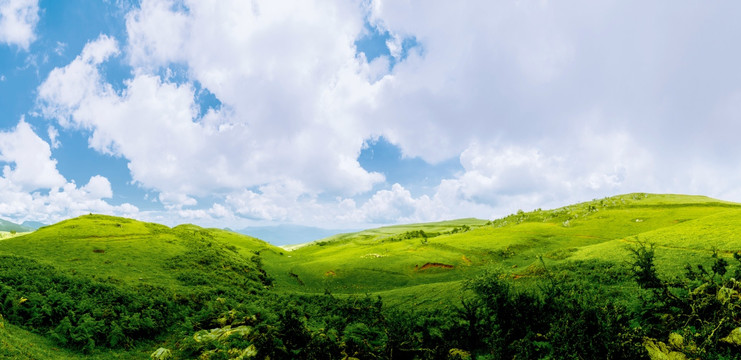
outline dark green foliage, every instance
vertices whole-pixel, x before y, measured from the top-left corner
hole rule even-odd
[[[10,322],[40,333],[47,333],[61,345],[88,352],[98,347],[127,348],[139,341],[160,338],[221,325],[219,321],[223,311],[237,308],[240,312],[236,316],[245,316],[248,311],[238,304],[250,304],[256,295],[271,284],[272,279],[263,271],[259,255],[246,259],[205,232],[178,228],[178,236],[188,244],[188,251],[172,258],[162,266],[175,273],[175,277],[184,287],[177,289],[166,289],[143,285],[132,286],[115,279],[97,279],[78,274],[74,271],[63,272],[53,267],[20,256],[0,256],[0,311]]]
[[[470,332],[468,327],[461,320],[461,314],[458,309],[447,307],[443,307],[435,309],[407,309],[403,310],[397,309],[388,311],[385,315],[385,322],[388,335],[388,339],[386,355],[390,358],[399,358],[404,359],[408,358],[433,359],[446,358],[449,353],[450,349],[458,347],[470,348],[471,338],[474,334]]]
[[[259,255],[254,256],[251,260],[240,256],[231,246],[215,240],[209,232],[185,228],[178,231],[178,236],[185,241],[188,249],[184,254],[175,256],[169,260],[167,266],[172,270],[178,270],[182,272],[176,278],[185,285],[202,285],[221,286],[225,288],[240,289],[247,289],[272,285],[272,279],[264,272]]]
[[[596,291],[603,290],[605,286],[614,285],[620,285],[630,281],[634,276],[629,267],[619,264],[593,259],[564,262],[555,266],[551,269],[549,274],[555,280],[565,285],[588,287]]]
[[[4,314],[9,321],[32,329],[50,331],[51,336],[58,340],[61,344],[87,351],[99,346],[110,347],[120,347],[129,346],[136,340],[156,337],[173,322],[174,311],[173,304],[165,293],[157,289],[147,287],[131,288],[124,288],[78,276],[60,273],[51,266],[41,264],[29,259],[13,256],[0,256],[0,313]]]
[[[423,230],[412,230],[414,231],[409,231],[389,237],[383,239],[381,242],[397,242],[410,239],[420,239],[423,243],[427,243],[427,239],[436,237],[441,235],[437,232],[426,232]]]
[[[471,227],[467,225],[462,225],[464,226],[456,227],[449,232],[451,234],[462,233],[467,232],[471,230]]]
[[[713,264],[708,271],[703,265],[691,266],[687,264],[684,278],[671,281],[666,281],[656,278],[657,284],[642,294],[640,307],[637,313],[637,319],[648,336],[655,339],[667,339],[671,332],[683,336],[686,341],[683,349],[677,349],[692,357],[704,359],[741,359],[741,353],[720,341],[739,325],[738,321],[741,317],[741,283],[734,278],[725,276],[729,271],[730,264],[716,252],[712,253]],[[647,264],[653,262],[653,252],[639,251],[633,251],[634,257],[642,256],[641,262]],[[734,274],[738,274],[741,267],[741,253],[733,255],[737,262]]]
[[[624,309],[575,286],[549,286],[538,292],[517,291],[496,272],[471,280],[467,286],[476,295],[465,300],[459,308],[384,310],[380,298],[364,297],[338,297],[331,295],[280,295],[264,292],[257,296],[252,289],[231,285],[246,283],[233,278],[217,279],[210,273],[201,273],[190,269],[180,270],[179,281],[199,284],[186,293],[174,293],[160,289],[129,287],[113,282],[93,280],[73,275],[60,275],[54,268],[20,257],[3,257],[0,289],[1,311],[11,321],[42,332],[49,331],[60,344],[86,351],[99,347],[127,347],[140,340],[175,336],[180,340],[174,350],[177,358],[196,358],[204,355],[212,359],[228,358],[245,353],[255,353],[259,358],[284,359],[341,359],[347,356],[365,359],[407,358],[430,359],[447,358],[452,350],[458,354],[472,353],[489,358],[570,358],[574,352],[593,358],[608,353],[613,358],[640,358],[635,346],[640,343],[628,327]],[[223,257],[213,257],[206,246],[201,255],[191,254],[173,261],[194,261],[202,266],[223,265]],[[260,284],[248,275],[246,284]],[[214,272],[226,276],[231,272]]]
[[[586,358],[635,359],[645,357],[640,345],[640,339],[630,327],[626,310],[609,299],[578,285],[567,285],[554,281],[538,292],[516,291],[500,272],[490,272],[469,282],[467,286],[477,296],[463,303],[461,315],[470,330],[469,347],[475,352],[485,354],[491,359]]]
[[[652,244],[648,245],[639,241],[638,246],[629,248],[633,256],[633,261],[632,265],[635,278],[639,286],[645,289],[652,289],[661,288],[662,284],[659,278],[658,278],[654,264],[654,249]]]

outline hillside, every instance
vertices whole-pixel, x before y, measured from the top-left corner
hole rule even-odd
[[[653,295],[634,280],[636,248],[650,244],[656,271],[662,279],[675,279],[685,272],[685,266],[701,264],[713,269],[712,283],[718,288],[718,260],[739,271],[733,256],[741,249],[741,205],[700,196],[628,194],[547,210],[521,212],[496,220],[464,219],[433,223],[392,226],[333,236],[286,250],[249,236],[191,225],[167,226],[102,215],[87,215],[44,227],[31,233],[0,241],[0,314],[5,317],[0,355],[25,354],[30,358],[75,358],[82,354],[96,358],[143,358],[159,347],[171,349],[176,358],[264,358],[309,358],[320,353],[369,358],[428,358],[446,357],[454,348],[484,354],[487,347],[510,355],[529,352],[557,359],[558,348],[577,341],[584,354],[617,351],[625,354],[644,351],[639,338],[665,339],[670,325],[643,324],[643,335],[637,335],[635,325],[644,321],[641,310]],[[571,316],[584,322],[586,311],[603,320],[581,335],[622,333],[629,339],[622,342],[559,337],[559,332],[574,326],[558,322]],[[523,316],[506,326],[524,329],[500,335],[508,340],[500,345],[490,337],[492,316],[477,312],[483,308]],[[717,352],[717,338],[733,324],[721,323],[714,331],[711,323],[697,323],[692,328],[715,340],[697,346]],[[541,341],[521,340],[527,334],[539,334]],[[468,314],[466,305],[476,303],[479,309]],[[490,309],[493,294],[504,296]],[[676,299],[689,291],[673,290]],[[497,327],[505,326],[502,312]],[[463,334],[488,334],[466,338]]]
[[[557,266],[568,262],[590,260],[620,265],[626,261],[630,244],[638,240],[657,243],[659,267],[665,271],[681,269],[685,263],[707,258],[714,248],[728,255],[741,249],[741,238],[735,236],[741,226],[741,205],[698,196],[629,194],[554,209],[523,212],[493,221],[466,219],[449,222],[388,227],[334,236],[290,251],[290,257],[266,255],[266,267],[288,291],[322,292],[326,289],[340,293],[391,291],[395,294],[404,294],[399,288],[417,289],[406,294],[412,297],[428,291],[424,284],[455,282],[470,278],[493,266],[503,268],[514,276],[527,277],[536,268],[542,266],[539,257],[549,266]]]
[[[202,268],[208,257],[218,257],[223,261],[239,263],[256,251],[280,251],[276,247],[255,238],[218,229],[205,229],[192,225],[182,225],[172,228],[157,224],[101,215],[86,215],[45,227],[27,235],[3,241],[0,254],[17,254],[54,266],[60,270],[90,276],[120,280],[130,284],[144,284],[168,287],[176,286],[182,282],[176,279],[181,274],[173,269],[188,271],[192,268]],[[180,259],[188,259],[179,265]],[[216,248],[212,244],[221,246]]]

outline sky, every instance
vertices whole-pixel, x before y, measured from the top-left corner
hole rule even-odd
[[[16,222],[37,221],[49,224],[86,213],[102,213],[173,225],[183,223],[234,228],[288,224],[343,229],[469,217],[494,219],[521,210],[545,209],[630,192],[699,194],[741,203],[741,90],[740,3],[736,1],[606,1],[238,0],[140,0],[76,1],[0,0],[0,218]]]

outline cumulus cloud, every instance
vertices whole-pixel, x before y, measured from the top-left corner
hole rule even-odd
[[[504,2],[444,3],[373,1],[372,19],[393,33],[416,37],[424,51],[418,56],[412,55],[394,67],[393,76],[381,81],[375,108],[369,109],[368,116],[383,122],[385,136],[403,149],[408,156],[418,156],[433,162],[458,156],[473,140],[482,144],[509,138],[529,145],[550,138],[566,139],[589,124],[602,133],[627,131],[655,153],[667,147],[684,154],[708,151],[714,137],[707,133],[699,139],[697,130],[705,130],[704,122],[727,94],[738,89],[732,64],[741,60],[741,51],[723,45],[719,39],[740,26],[730,15],[740,7],[732,2],[705,8],[668,3],[646,5],[633,2],[595,2],[587,4],[570,2]],[[604,114],[599,124],[585,123],[594,120],[580,116],[596,108]],[[721,123],[737,130],[737,123],[726,117]],[[701,141],[689,149],[681,137]],[[729,144],[738,150],[738,143]]]
[[[69,182],[58,172],[56,161],[52,157],[50,145],[39,137],[27,122],[22,119],[15,128],[6,132],[0,132],[0,164],[4,164],[0,184],[0,217],[21,221],[30,219],[45,222],[55,222],[69,217],[91,212],[134,216],[139,212],[136,207],[127,203],[117,206],[111,205],[103,199],[113,197],[109,179],[99,175],[91,177],[86,185],[79,187],[73,182]]]
[[[495,217],[523,208],[548,207],[629,191],[695,192],[741,200],[735,185],[741,178],[737,157],[741,144],[732,135],[741,131],[737,69],[741,51],[716,39],[741,27],[734,17],[739,9],[731,3],[699,8],[676,3],[602,2],[522,2],[324,1],[205,1],[145,0],[126,15],[126,44],[104,35],[90,42],[73,62],[52,71],[38,90],[41,112],[65,129],[79,129],[89,134],[89,146],[101,153],[126,158],[133,182],[158,194],[159,201],[182,218],[301,222],[305,224],[411,222],[466,216]],[[402,183],[383,188],[384,175],[365,170],[357,160],[365,140],[381,136],[400,147],[404,157],[418,157],[432,164],[458,158],[463,170],[421,193]],[[368,26],[388,34],[388,55],[370,61],[355,48],[355,40],[365,35]],[[107,61],[121,60],[132,67],[132,75],[116,90],[101,72]],[[220,104],[206,109],[198,97],[207,89]],[[171,76],[175,68],[184,70],[182,76]]]
[[[55,188],[61,186],[65,183],[65,179],[58,171],[56,167],[57,162],[51,158],[51,151],[48,144],[36,135],[28,123],[22,119],[13,131],[0,133],[0,161],[7,163],[3,168],[3,179],[13,186],[25,191],[31,191],[43,188]]]
[[[220,2],[207,6],[200,2],[187,3],[187,10],[169,1],[144,1],[141,8],[130,13],[126,20],[129,37],[127,56],[135,69],[133,77],[125,81],[125,87],[119,94],[101,76],[99,64],[119,52],[115,40],[104,35],[86,45],[81,55],[67,66],[53,70],[39,89],[39,101],[44,115],[58,120],[61,126],[90,130],[90,147],[101,152],[126,158],[134,180],[142,186],[166,193],[201,196],[215,192],[228,192],[270,183],[286,178],[300,182],[310,193],[325,192],[351,195],[369,190],[384,177],[363,169],[356,160],[367,132],[347,108],[365,99],[356,87],[369,86],[365,80],[367,66],[355,56],[353,37],[362,27],[357,8],[338,2],[296,3],[303,11],[287,13],[282,5],[273,3]],[[176,83],[159,75],[159,71],[179,62],[186,62],[192,80]],[[219,108],[201,109],[196,103],[196,83],[207,89],[223,104]],[[151,24],[179,24],[164,34]]]
[[[488,213],[487,217],[502,216],[520,209],[548,208],[623,192],[642,191],[655,191],[661,189],[656,178],[652,174],[654,165],[652,156],[627,133],[601,134],[586,130],[575,136],[571,144],[555,143],[543,143],[538,146],[524,146],[515,144],[489,145],[472,144],[461,154],[460,160],[465,170],[459,177],[444,180],[438,188],[437,196],[448,199],[445,203],[452,204],[455,200],[478,204],[480,213]]]
[[[0,0],[0,41],[10,45],[16,45],[25,50],[27,50],[36,37],[34,31],[39,19],[38,11],[39,13],[38,0]]]

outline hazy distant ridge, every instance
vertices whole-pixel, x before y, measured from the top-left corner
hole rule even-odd
[[[250,227],[239,230],[234,230],[235,232],[255,237],[275,245],[280,245],[299,244],[313,241],[329,237],[338,234],[359,231],[356,229],[327,229],[315,227],[296,225],[278,225],[274,226],[264,226]]]

